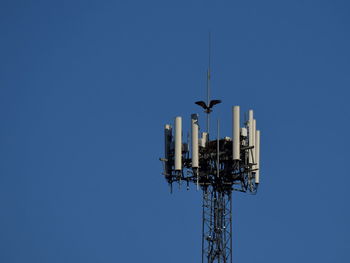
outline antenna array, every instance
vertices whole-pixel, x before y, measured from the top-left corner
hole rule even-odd
[[[170,124],[165,125],[164,133],[165,137],[165,158],[161,159],[164,165],[164,176],[171,188],[174,182],[180,184],[185,183],[188,187],[191,182],[203,191],[203,225],[202,248],[203,262],[232,262],[232,211],[231,207],[232,199],[232,191],[246,192],[256,194],[260,180],[260,131],[256,129],[256,121],[253,116],[253,110],[249,110],[249,118],[241,128],[240,123],[240,107],[235,105],[232,109],[232,138],[227,137],[210,140],[207,132],[203,132],[199,135],[198,114],[191,114],[191,152],[188,143],[182,142],[182,117],[175,117],[174,135]]]

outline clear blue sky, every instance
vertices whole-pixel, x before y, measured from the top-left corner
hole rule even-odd
[[[172,196],[161,174],[161,164],[157,159],[163,155],[163,125],[178,115],[182,115],[188,128],[190,113],[199,113],[204,127],[204,116],[193,102],[205,97],[205,74],[207,65],[208,31],[212,31],[213,47],[212,93],[214,98],[222,99],[224,103],[217,108],[212,118],[221,120],[222,135],[230,135],[231,105],[241,105],[242,110],[255,109],[258,127],[262,130],[262,167],[260,192],[256,196],[234,193],[234,261],[241,263],[350,262],[349,159],[350,11],[349,1],[185,1],[0,1],[0,263],[147,262],[157,263],[200,262],[201,214],[201,193],[196,191],[176,190]]]

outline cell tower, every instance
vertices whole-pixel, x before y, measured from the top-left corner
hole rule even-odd
[[[236,191],[256,194],[259,183],[260,161],[260,131],[256,129],[256,120],[253,115],[253,110],[248,110],[248,117],[241,126],[239,106],[232,106],[232,138],[228,137],[219,138],[219,120],[217,128],[217,138],[210,140],[209,132],[210,116],[214,105],[221,103],[221,100],[209,100],[210,76],[210,62],[207,77],[207,103],[200,101],[194,103],[204,108],[207,118],[207,131],[200,134],[198,114],[191,114],[191,145],[182,141],[182,117],[176,117],[174,123],[174,133],[172,125],[166,124],[164,129],[165,143],[165,157],[160,159],[163,163],[165,178],[172,189],[173,183],[186,184],[188,189],[191,182],[203,191],[202,218],[202,263],[232,263],[232,192]]]

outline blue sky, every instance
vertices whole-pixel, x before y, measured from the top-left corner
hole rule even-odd
[[[201,254],[201,192],[176,189],[171,196],[161,173],[161,164],[158,159],[163,155],[163,124],[172,123],[175,116],[183,116],[185,129],[189,127],[190,113],[200,113],[200,122],[205,126],[204,115],[193,102],[205,98],[205,74],[207,66],[208,31],[212,31],[212,95],[224,101],[214,111],[213,122],[220,117],[221,135],[230,135],[231,105],[240,105],[243,112],[253,107],[261,133],[261,184],[257,196],[235,193],[233,197],[234,261],[243,263],[258,262],[349,262],[350,235],[349,186],[349,144],[350,24],[350,4],[345,1],[186,1],[1,1],[0,6],[0,241],[0,262],[8,263],[115,262],[199,262]]]

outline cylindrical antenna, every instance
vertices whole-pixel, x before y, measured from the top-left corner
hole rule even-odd
[[[201,139],[201,146],[204,147],[205,147],[208,140],[207,132],[202,132]]]
[[[191,115],[191,119],[192,143],[192,168],[198,168],[199,166],[199,156],[198,149],[199,151],[198,140],[198,132],[199,128],[198,121],[198,116],[197,114],[193,114]]]
[[[172,130],[171,125],[167,124],[166,124],[164,128],[165,147],[164,152],[164,156],[166,160],[165,165],[165,169],[166,173],[168,173],[169,167],[168,165],[169,161],[169,157],[172,134]]]
[[[234,106],[233,109],[233,117],[232,138],[233,141],[232,144],[233,149],[232,150],[233,156],[233,160],[240,160],[240,107],[238,106]]]
[[[260,181],[259,174],[260,176],[260,130],[257,130],[256,133],[256,164],[257,162],[256,168],[258,169],[255,173],[255,182],[257,185]]]
[[[256,153],[255,155],[256,149],[256,142],[255,144],[256,136],[256,119],[253,119],[253,125],[252,130],[253,130],[252,134],[253,144],[254,148],[252,150],[253,158],[253,162],[256,163]],[[253,167],[255,170],[256,165],[254,165]]]
[[[176,117],[175,120],[175,170],[178,171],[182,170],[182,118],[180,117]]]
[[[248,132],[249,140],[248,138],[249,147],[252,147],[253,145],[253,110],[249,110],[248,115]],[[253,162],[253,158],[251,149],[249,149],[249,163],[252,164]]]

